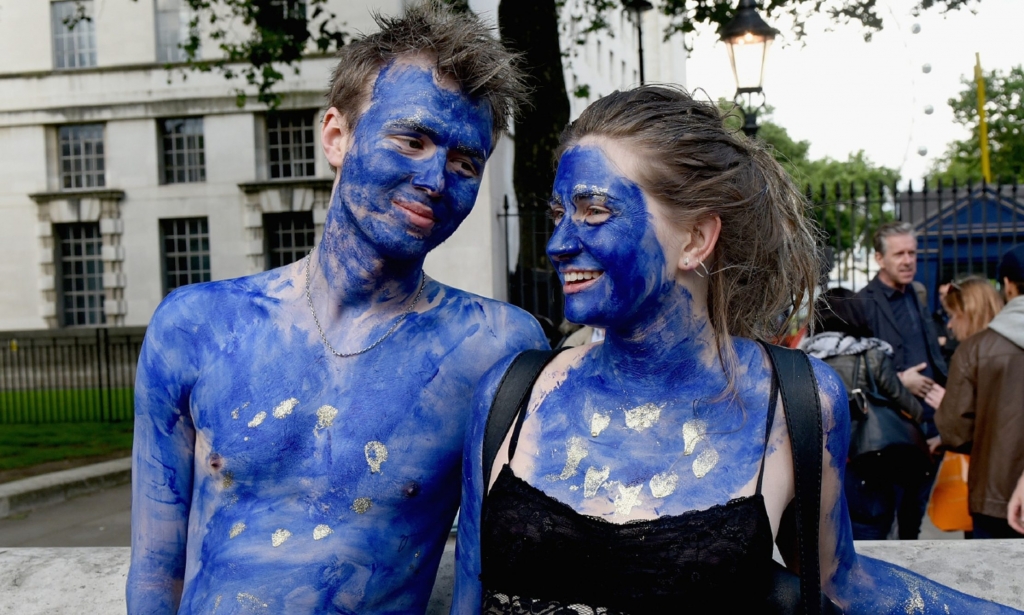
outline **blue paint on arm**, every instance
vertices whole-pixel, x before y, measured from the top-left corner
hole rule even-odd
[[[486,423],[498,385],[513,359],[513,354],[497,363],[481,381],[473,398],[472,407],[473,412],[467,428],[462,467],[462,493],[456,549],[454,594],[451,610],[452,615],[480,612],[482,596],[481,582],[480,525],[483,496],[487,489],[483,483],[482,452]]]
[[[173,613],[177,611],[185,572],[187,521],[192,498],[194,429],[189,410],[189,394],[198,374],[187,316],[189,309],[188,292],[178,291],[170,295],[157,311],[150,324],[141,352],[136,381],[135,432],[133,449],[132,554],[126,594],[129,613]]]
[[[855,552],[851,525],[843,489],[843,484],[850,429],[846,390],[839,376],[823,362],[812,358],[823,407],[826,455],[823,471],[823,497],[820,539],[823,554],[835,553],[822,560],[823,590],[849,614],[901,613],[932,615],[943,615],[949,613],[1020,613],[1016,609],[992,603],[949,588],[903,568],[880,560],[859,555]]]

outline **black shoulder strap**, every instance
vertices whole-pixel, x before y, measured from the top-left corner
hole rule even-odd
[[[821,611],[820,567],[818,545],[821,501],[823,429],[817,383],[809,360],[804,352],[762,343],[770,358],[779,383],[792,448],[795,486],[796,535],[800,566],[801,612],[805,615],[818,615]]]
[[[533,384],[543,368],[557,352],[548,350],[528,350],[517,355],[502,378],[496,391],[487,420],[483,445],[483,481],[482,492],[486,493],[490,480],[491,470],[498,452],[510,429],[518,410],[528,398]]]

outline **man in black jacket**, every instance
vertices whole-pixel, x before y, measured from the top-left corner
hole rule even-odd
[[[869,284],[858,293],[861,308],[876,337],[889,342],[894,351],[893,359],[901,381],[922,403],[924,410],[922,427],[933,448],[939,446],[938,433],[934,423],[934,408],[925,403],[925,398],[934,387],[946,384],[947,366],[942,356],[935,329],[926,307],[919,302],[911,284],[916,273],[917,241],[913,228],[909,223],[896,221],[882,225],[876,232],[874,238],[875,258],[880,270]],[[898,504],[899,535],[901,539],[913,539],[917,537],[935,472],[922,477],[920,486],[915,493],[907,493]]]

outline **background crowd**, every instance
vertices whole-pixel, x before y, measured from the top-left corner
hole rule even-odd
[[[1024,245],[1015,246],[1003,255],[997,273],[1001,293],[985,278],[970,276],[938,288],[942,311],[929,315],[925,300],[927,290],[915,281],[917,239],[910,224],[895,222],[880,227],[873,238],[878,275],[858,294],[840,287],[827,290],[815,303],[815,334],[798,341],[800,349],[828,363],[841,376],[848,390],[851,416],[851,442],[845,484],[855,539],[917,539],[926,508],[940,529],[965,531],[967,538],[1024,538],[1021,500],[1024,496],[1024,302]],[[968,465],[966,502],[946,483],[964,480],[960,468]],[[932,491],[940,473],[944,480]]]

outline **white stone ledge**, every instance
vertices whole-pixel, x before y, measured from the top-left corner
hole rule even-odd
[[[1024,540],[933,540],[929,541],[861,541],[856,543],[856,550],[860,554],[879,559],[904,567],[931,579],[970,595],[980,597],[1020,609],[1024,609]]]
[[[129,548],[0,548],[0,614],[35,615],[55,615],[89,613],[125,613],[124,592],[130,556]],[[1019,609],[1024,607],[1024,540],[950,541],[886,541],[857,543],[858,552],[897,564],[966,593],[996,601]],[[427,615],[447,615],[451,597],[454,544],[453,537],[446,547]]]

